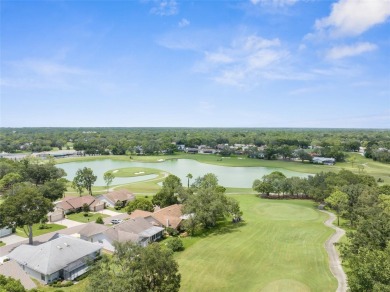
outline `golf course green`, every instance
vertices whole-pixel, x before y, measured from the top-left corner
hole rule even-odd
[[[238,200],[243,211],[244,222],[236,226],[232,224],[204,237],[185,238],[184,243],[191,243],[187,249],[176,256],[182,276],[182,291],[335,291],[337,287],[337,281],[330,272],[327,254],[324,247],[324,243],[333,232],[330,228],[325,227],[323,223],[328,216],[316,210],[312,201],[294,200],[269,200],[257,198],[253,195],[233,196]]]

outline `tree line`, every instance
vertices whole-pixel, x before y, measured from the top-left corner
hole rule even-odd
[[[0,206],[0,227],[22,228],[29,238],[29,244],[33,243],[33,224],[46,222],[48,212],[53,211],[53,202],[62,197],[67,188],[66,186],[67,180],[62,177],[66,175],[63,169],[57,168],[52,160],[45,164],[35,159],[25,159],[21,161],[14,161],[6,159],[0,159],[0,198],[5,198],[4,201]]]
[[[0,152],[7,152],[14,153],[22,151],[33,152],[48,151],[56,148],[81,150],[90,155],[100,155],[111,154],[115,155],[136,154],[154,155],[163,153],[171,154],[177,151],[176,145],[186,145],[186,147],[195,147],[201,145],[206,145],[214,148],[218,145],[251,144],[258,147],[266,145],[271,149],[278,149],[282,148],[305,149],[311,146],[319,146],[330,151],[345,152],[358,151],[360,146],[367,147],[367,157],[384,162],[389,162],[389,154],[386,150],[390,149],[390,132],[386,130],[367,130],[357,129],[353,130],[339,129],[264,129],[246,128],[238,129],[220,128],[216,129],[210,128],[197,129],[189,128],[0,128]],[[271,150],[266,159],[271,159],[274,154]],[[323,156],[331,156],[324,152]]]

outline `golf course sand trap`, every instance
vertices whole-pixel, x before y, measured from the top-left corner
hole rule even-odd
[[[115,170],[111,173],[115,173],[119,171],[118,170]]]
[[[283,292],[287,291],[292,292],[308,292],[312,290],[305,284],[301,282],[295,280],[289,279],[281,279],[268,283],[264,288],[259,291],[264,292]]]
[[[146,172],[142,171],[140,172],[136,172],[133,174],[137,175],[144,174]]]

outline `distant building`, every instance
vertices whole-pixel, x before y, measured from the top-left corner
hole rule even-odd
[[[198,148],[185,148],[185,152],[191,154],[197,154],[199,152]]]
[[[328,165],[334,165],[336,161],[334,158],[318,157],[313,157],[312,162],[314,163]]]

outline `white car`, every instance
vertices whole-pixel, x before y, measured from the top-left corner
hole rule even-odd
[[[112,219],[111,222],[113,224],[118,224],[122,222],[123,222],[123,220],[117,219]]]

